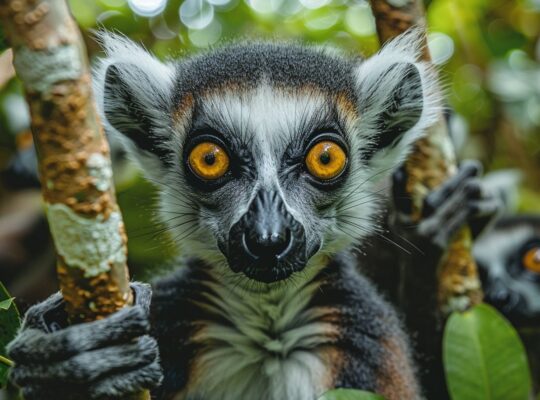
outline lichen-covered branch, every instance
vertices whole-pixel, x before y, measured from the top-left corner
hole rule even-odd
[[[417,0],[370,0],[372,11],[376,21],[377,34],[381,43],[383,44],[404,32],[414,26],[425,27],[424,10],[422,2]],[[430,58],[427,46],[424,46],[424,57],[426,60]]]
[[[65,0],[0,0],[0,18],[6,38],[13,51],[15,69],[24,86],[32,120],[32,130],[39,161],[39,171],[46,211],[58,256],[58,275],[67,311],[73,323],[101,318],[131,303],[132,299],[126,262],[126,234],[112,184],[112,174],[108,146],[96,110],[92,94],[90,73],[85,50],[80,32],[70,13]],[[146,392],[138,398],[150,398]]]
[[[452,144],[447,131],[447,125],[442,113],[439,121],[432,127],[425,138],[417,142],[414,150],[406,163],[409,180],[407,186],[407,190],[411,195],[413,202],[413,217],[419,218],[423,200],[430,191],[456,172],[456,162]],[[472,243],[470,229],[466,228],[457,233],[444,258],[438,270],[438,298],[439,310],[444,314],[456,310],[463,310],[481,301],[482,294],[476,265],[471,253]],[[414,26],[426,27],[423,4],[420,0],[370,0],[380,41],[384,43]],[[424,43],[423,59],[430,60],[429,50],[426,43]]]

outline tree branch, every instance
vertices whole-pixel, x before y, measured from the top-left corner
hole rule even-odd
[[[96,110],[92,94],[90,74],[85,50],[80,32],[64,0],[0,0],[0,17],[7,39],[13,50],[16,73],[23,83],[32,119],[32,130],[39,161],[39,171],[46,211],[58,258],[57,271],[71,323],[94,320],[110,314],[131,303],[132,298],[126,261],[127,253],[124,226],[113,188],[109,149]],[[149,399],[148,391],[136,398]]]
[[[413,216],[417,221],[420,217],[423,200],[428,193],[456,172],[456,160],[445,119],[442,113],[438,122],[430,128],[427,136],[416,143],[413,152],[405,164],[409,178],[407,185],[407,190],[411,195],[413,202]],[[438,279],[437,298],[439,311],[444,315],[455,310],[463,310],[482,301],[482,293],[476,265],[471,253],[472,241],[470,229],[466,227],[457,233],[438,269]],[[370,0],[375,19],[380,42],[384,43],[414,26],[426,27],[423,4],[420,0]],[[427,62],[431,59],[427,43],[424,38],[423,57]]]
[[[9,367],[13,367],[14,365],[13,361],[5,357],[0,355],[0,363],[1,363]]]

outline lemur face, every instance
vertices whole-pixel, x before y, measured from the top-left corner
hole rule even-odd
[[[512,323],[521,328],[540,327],[540,216],[519,216],[504,218],[496,224],[494,228],[476,241],[474,247],[474,255],[478,264],[485,294],[485,301],[491,304],[501,311]]]
[[[163,64],[126,39],[114,36],[103,36],[108,55],[97,71],[96,87],[99,103],[108,131],[120,138],[151,180],[162,187],[161,206],[163,217],[173,231],[183,254],[200,258],[230,273],[263,283],[283,280],[303,270],[322,255],[329,254],[372,233],[377,209],[375,185],[402,160],[410,144],[434,118],[438,105],[432,73],[417,58],[419,38],[413,32],[369,60],[347,58],[328,51],[292,45],[265,43],[235,45],[173,63]]]
[[[351,166],[359,161],[349,155],[351,142],[347,134],[356,117],[350,108],[351,101],[345,98],[338,98],[310,84],[285,87],[279,82],[272,85],[262,82],[231,87],[226,86],[202,95],[196,102],[190,128],[182,145],[182,155],[184,179],[196,198],[197,203],[203,205],[206,216],[200,222],[216,239],[218,247],[226,258],[231,269],[258,281],[269,282],[283,279],[304,268],[308,260],[318,251],[332,227],[327,208],[340,192],[349,175]]]

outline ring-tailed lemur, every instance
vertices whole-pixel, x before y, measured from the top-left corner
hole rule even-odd
[[[491,229],[479,238],[474,245],[474,255],[479,267],[480,274],[485,295],[485,301],[498,309],[517,329],[525,345],[531,370],[535,394],[540,393],[540,215],[515,215],[502,217]]]
[[[377,229],[377,185],[406,155],[411,143],[419,138],[440,112],[435,76],[427,64],[419,61],[419,36],[414,31],[404,35],[367,60],[351,58],[326,50],[281,43],[239,43],[165,65],[123,37],[102,35],[107,55],[95,74],[97,99],[108,132],[121,140],[148,177],[162,189],[161,211],[178,243],[183,260],[177,272],[154,283],[152,297],[149,287],[134,283],[136,305],[97,322],[68,327],[51,332],[50,320],[61,326],[61,298],[59,294],[29,310],[22,331],[8,349],[16,364],[10,377],[24,388],[26,399],[56,397],[60,383],[66,397],[120,396],[143,387],[154,387],[155,399],[224,399],[313,400],[332,387],[351,387],[382,393],[388,400],[421,398],[405,335],[393,310],[361,275],[347,251]],[[146,336],[149,315],[151,336]]]
[[[396,241],[405,240],[417,248],[408,254],[376,242],[366,252],[361,261],[364,266],[383,265],[390,267],[382,271],[370,268],[366,272],[403,312],[408,330],[415,338],[414,354],[418,365],[423,389],[427,398],[448,399],[441,356],[443,327],[444,320],[438,312],[436,293],[438,266],[455,233],[468,224],[474,239],[473,254],[477,264],[484,294],[484,301],[494,306],[506,316],[518,330],[526,346],[536,391],[540,385],[540,295],[540,217],[531,215],[508,215],[515,212],[516,185],[520,174],[515,171],[500,171],[492,172],[480,179],[482,168],[479,162],[467,159],[460,164],[458,173],[430,192],[424,201],[422,214],[420,220],[412,222],[411,213],[411,201],[406,192],[407,177],[405,168],[400,168],[393,174],[392,211],[389,215],[389,227]],[[387,249],[382,258],[376,251],[381,248]],[[507,215],[497,220],[503,211]],[[399,259],[399,263],[392,263],[392,259]]]
[[[445,317],[441,312],[437,294],[439,265],[445,253],[458,230],[468,225],[474,238],[483,231],[489,230],[489,226],[495,219],[501,208],[499,197],[489,190],[481,179],[482,167],[479,162],[472,160],[465,160],[459,166],[457,173],[430,192],[423,201],[422,211],[419,221],[412,218],[412,203],[407,191],[407,173],[404,167],[397,169],[392,176],[392,210],[387,219],[392,239],[411,249],[408,253],[383,245],[375,243],[367,251],[368,260],[363,260],[366,265],[371,266],[380,264],[390,266],[384,271],[368,270],[367,273],[383,292],[387,293],[404,316],[407,330],[415,339],[414,354],[419,370],[419,375],[426,397],[440,400],[449,399],[442,361],[442,342]],[[383,254],[387,261],[382,260],[376,253],[376,249],[383,246],[389,250]]]

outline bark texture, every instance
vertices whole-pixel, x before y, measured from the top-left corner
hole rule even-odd
[[[427,136],[416,143],[412,154],[406,162],[406,167],[409,178],[407,186],[407,190],[411,195],[413,202],[413,218],[420,219],[423,200],[430,191],[456,172],[456,162],[452,144],[447,129],[447,125],[442,113],[439,120],[430,130]],[[482,301],[482,293],[476,265],[471,253],[472,242],[470,229],[466,227],[457,233],[438,269],[438,283],[437,294],[438,308],[443,315],[456,310],[463,310]],[[421,0],[370,0],[376,23],[377,30],[381,45],[414,26],[426,27],[424,8]],[[427,43],[424,38],[423,57],[426,61],[431,61]]]
[[[39,171],[46,211],[58,258],[57,270],[61,288],[71,322],[74,323],[99,319],[116,311],[132,302],[126,259],[127,253],[124,226],[114,193],[109,148],[97,114],[92,94],[90,73],[86,53],[80,32],[64,0],[0,0],[0,21],[13,52],[15,69],[24,86],[32,120],[32,130],[39,161]],[[133,397],[140,399],[150,399],[149,394],[145,392]]]

